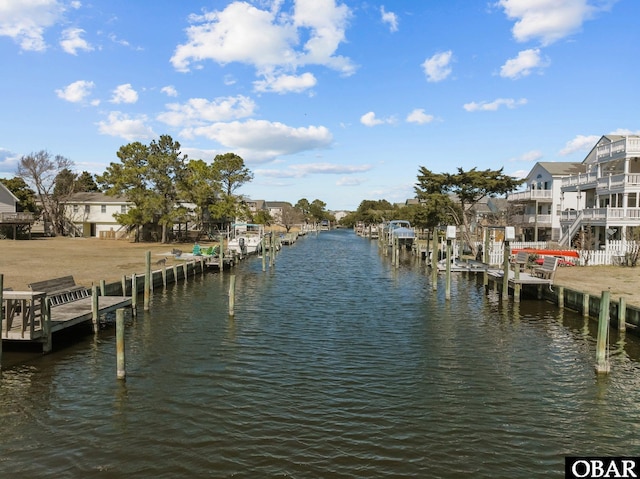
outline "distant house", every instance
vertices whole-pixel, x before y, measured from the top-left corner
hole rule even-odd
[[[17,212],[19,200],[4,184],[0,182],[0,229],[0,233],[3,237],[11,235],[13,239],[17,239],[19,231],[26,232],[31,238],[31,228],[34,221],[34,217],[32,213],[28,212]]]
[[[278,223],[282,222],[284,208],[288,206],[292,207],[291,203],[279,201],[268,201],[264,203],[268,210],[270,215],[274,222]]]
[[[564,207],[561,212],[560,219],[562,234],[559,240],[561,245],[569,245],[581,231],[590,230],[594,247],[606,249],[610,240],[628,240],[631,232],[640,228],[640,135],[603,135],[582,162],[583,170],[561,179],[561,189],[564,199]],[[575,199],[567,203],[569,194]]]
[[[17,211],[18,198],[0,181],[0,213],[4,213],[8,212],[12,213]]]
[[[64,202],[65,216],[68,222],[68,233],[72,235],[87,237],[120,238],[126,235],[124,228],[115,220],[114,213],[125,213],[134,205],[123,197],[111,196],[98,192],[82,192],[73,194],[69,199]]]

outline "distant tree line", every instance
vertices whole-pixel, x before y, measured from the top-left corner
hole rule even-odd
[[[180,144],[165,134],[147,145],[135,141],[119,148],[117,155],[119,161],[110,163],[105,172],[94,176],[87,172],[74,173],[74,163],[69,159],[43,150],[20,157],[15,178],[0,180],[18,198],[20,210],[32,212],[51,226],[51,235],[62,235],[68,230],[68,220],[65,216],[66,206],[74,194],[81,192],[102,192],[108,195],[123,197],[133,205],[126,212],[114,215],[117,222],[133,232],[138,240],[141,228],[151,225],[160,229],[159,241],[170,242],[170,233],[174,225],[192,218],[203,228],[228,224],[239,217],[256,223],[271,224],[273,220],[267,211],[250,212],[242,197],[236,195],[237,188],[253,180],[253,173],[246,167],[242,158],[234,153],[217,154],[211,163],[198,159],[190,159],[180,151]],[[289,230],[295,223],[316,222],[334,218],[326,210],[326,203],[316,199],[310,202],[303,197],[293,206],[285,205],[280,222]]]

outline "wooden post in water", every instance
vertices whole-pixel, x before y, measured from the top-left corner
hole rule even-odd
[[[144,291],[144,310],[147,311],[150,309],[150,300],[151,278],[151,252],[147,250],[146,255],[146,266],[145,270]]]
[[[127,294],[127,284],[126,275],[123,275],[121,281],[122,296],[126,296]]]
[[[0,274],[0,371],[2,367],[2,324],[4,317],[4,313],[3,315],[4,310],[3,287],[3,274]]]
[[[52,342],[51,319],[51,302],[50,298],[45,297],[42,302],[41,307],[42,308],[41,315],[42,313],[43,332],[45,340],[43,343],[43,353],[47,353],[51,352],[52,348]]]
[[[124,321],[124,309],[120,308],[116,310],[116,345],[117,367],[117,379],[125,379],[126,374],[125,363]]]
[[[99,309],[98,288],[95,284],[92,287],[92,317],[94,332],[97,333],[99,329],[99,323],[98,325],[99,317]]]
[[[167,271],[166,264],[164,264],[162,270],[162,275],[163,289],[166,289],[167,287]]]
[[[106,280],[102,279],[101,281],[100,279],[100,295],[102,296],[106,296]]]
[[[437,290],[437,285],[438,271],[437,267],[438,263],[438,238],[437,227],[434,227],[433,230],[432,246],[431,269],[431,276],[432,290],[435,291]]]
[[[558,304],[559,308],[564,308],[564,302],[565,304],[564,297],[564,288],[563,286],[559,286],[557,287],[558,295]]]
[[[504,242],[503,261],[503,273],[502,296],[502,300],[507,302],[508,298],[509,274],[510,242],[505,240]]]
[[[172,266],[173,274],[173,282],[175,285],[178,281],[178,269],[177,264],[175,264]]]
[[[135,317],[137,314],[137,298],[138,294],[137,285],[137,278],[136,273],[133,273],[131,277],[131,290],[132,308],[132,312]]]
[[[451,239],[447,238],[446,249],[446,271],[445,294],[445,299],[448,300],[451,298]]]
[[[260,244],[261,245],[262,263],[262,271],[265,272],[266,270],[266,248],[265,241],[264,237],[263,237]]]
[[[585,317],[589,316],[590,310],[589,312],[590,299],[589,294],[585,293],[583,295],[583,305],[582,309],[583,317]]]
[[[183,278],[185,282],[187,282],[188,276],[188,265],[186,261],[183,264]]]
[[[619,298],[618,315],[618,328],[621,332],[626,330],[626,302],[625,298],[621,297]]]
[[[219,271],[221,275],[224,271],[224,241],[221,236],[220,244],[219,257]]]
[[[597,373],[609,373],[610,369],[608,354],[608,342],[609,320],[609,309],[610,291],[602,291],[601,296],[598,329],[596,352],[596,363],[595,368]]]
[[[229,316],[234,316],[235,312],[235,290],[236,278],[235,274],[232,274],[230,278],[229,295]]]

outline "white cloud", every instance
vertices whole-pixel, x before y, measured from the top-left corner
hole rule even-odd
[[[366,180],[362,178],[358,177],[353,177],[349,176],[347,177],[342,177],[338,180],[335,182],[336,186],[358,186],[364,183]]]
[[[275,76],[267,75],[264,80],[254,82],[254,87],[257,92],[274,92],[282,94],[284,93],[293,92],[299,93],[315,86],[317,81],[314,75],[310,73],[305,73],[301,75],[285,75]]]
[[[410,123],[425,124],[430,123],[434,120],[434,116],[425,113],[423,109],[415,109],[411,112],[410,112],[406,119],[406,121]]]
[[[248,117],[254,114],[256,106],[253,100],[244,96],[240,95],[235,97],[221,97],[211,101],[201,98],[193,98],[184,103],[174,103],[166,105],[167,111],[158,115],[157,119],[171,126],[200,126],[206,123],[234,120]]]
[[[463,105],[463,108],[467,111],[471,112],[478,111],[495,111],[502,106],[512,109],[527,103],[527,99],[521,99],[517,100],[513,99],[505,99],[501,98],[495,100],[492,102],[473,102]]]
[[[380,10],[383,23],[389,24],[390,32],[394,32],[398,31],[398,19],[396,14],[391,12],[386,12],[384,6],[380,6]]]
[[[431,57],[425,60],[422,66],[427,77],[427,82],[438,82],[444,80],[451,74],[452,70],[450,65],[452,60],[453,53],[450,49],[449,51],[437,53]]]
[[[64,12],[64,7],[62,3],[56,0],[3,0],[0,5],[0,36],[8,36],[18,43],[23,50],[32,51],[44,51],[47,47],[44,37],[44,31],[55,24],[61,19]]]
[[[177,97],[178,95],[178,93],[176,89],[171,85],[170,85],[162,88],[161,87],[161,92],[165,93],[167,96],[172,97]]]
[[[216,141],[227,148],[232,149],[249,162],[257,163],[272,160],[278,156],[298,153],[304,151],[329,147],[334,139],[327,127],[319,126],[314,126],[294,128],[278,122],[271,122],[264,120],[248,120],[243,122],[237,121],[226,123],[220,122],[205,126],[189,128],[182,131],[183,135],[187,137],[201,136]]]
[[[117,111],[109,113],[107,121],[102,121],[98,123],[99,132],[102,134],[119,137],[123,138],[128,141],[139,141],[151,139],[157,136],[150,127],[146,125],[148,118],[144,115],[135,118],[131,118],[127,115]]]
[[[311,163],[307,164],[290,165],[284,170],[269,169],[257,169],[255,173],[265,177],[288,178],[302,178],[310,175],[325,174],[353,174],[365,172],[372,169],[372,165],[345,165],[330,163]]]
[[[133,89],[131,84],[121,84],[113,91],[113,95],[110,101],[112,103],[120,104],[121,103],[136,103],[138,99],[138,93]]]
[[[95,85],[92,81],[79,80],[68,85],[62,89],[56,89],[55,91],[58,97],[64,100],[74,103],[79,103],[85,100],[90,94]]]
[[[612,2],[605,2],[599,7],[591,4],[589,0],[499,0],[497,4],[503,8],[505,13],[509,19],[516,20],[512,30],[514,38],[520,42],[524,42],[537,39],[544,45],[548,45],[579,31],[585,21],[591,18],[599,11],[607,9]]]
[[[272,74],[277,70],[290,71],[305,65],[323,65],[346,74],[353,73],[354,67],[349,59],[335,54],[338,47],[345,39],[345,32],[350,11],[345,5],[336,5],[334,0],[296,0],[293,12],[279,12],[283,2],[274,2],[272,10],[262,10],[246,2],[234,1],[221,11],[216,11],[190,17],[191,25],[186,31],[188,38],[187,42],[176,47],[171,63],[178,71],[188,71],[192,64],[210,60],[223,64],[234,62],[246,63],[255,67],[259,75]],[[305,44],[299,45],[300,38],[307,38]]]
[[[361,124],[366,126],[371,127],[382,124],[392,124],[396,122],[395,117],[390,117],[385,119],[381,119],[377,118],[374,112],[369,112],[361,116],[360,120]]]
[[[595,146],[596,142],[600,139],[600,136],[594,135],[585,136],[583,135],[577,135],[576,137],[566,143],[564,148],[560,150],[559,154],[562,156],[567,156],[573,153],[581,151],[588,151]]]
[[[512,158],[508,161],[515,162],[536,162],[540,160],[543,156],[542,152],[535,150],[527,151],[518,157]]]
[[[548,66],[549,62],[541,60],[540,49],[528,49],[519,52],[517,57],[513,59],[509,59],[501,68],[500,75],[502,77],[515,79],[530,75],[534,69],[539,69]]]
[[[64,51],[73,55],[77,55],[78,50],[90,51],[94,50],[93,46],[88,43],[82,36],[85,32],[85,31],[79,28],[70,28],[62,31],[62,39],[60,44]]]

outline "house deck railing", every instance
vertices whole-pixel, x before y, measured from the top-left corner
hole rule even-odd
[[[520,201],[547,200],[551,200],[553,191],[552,190],[532,189],[526,191],[510,193],[508,196],[508,201]]]
[[[2,212],[0,215],[0,223],[7,223],[11,224],[20,223],[30,223],[34,222],[34,217],[33,213],[27,212]]]

